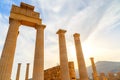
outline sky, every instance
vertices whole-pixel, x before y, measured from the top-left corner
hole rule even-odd
[[[67,49],[67,53],[69,61],[74,61],[75,67],[77,70],[77,65],[76,54],[73,35],[75,33],[79,33],[82,45],[83,52],[86,64],[88,67],[91,63],[89,58],[94,56],[95,62],[100,61],[120,61],[119,55],[120,53],[120,45],[119,40],[120,42],[120,35],[119,37],[120,31],[120,0],[0,0],[0,56],[2,53],[2,51],[7,33],[9,25],[9,17],[12,4],[19,6],[21,1],[29,4],[35,6],[35,11],[40,13],[40,18],[42,19],[42,23],[46,25],[45,32],[45,54],[44,58],[45,66],[44,64],[45,69],[55,66],[59,64],[59,51],[58,36],[56,33],[59,29],[63,29],[67,30],[66,35],[65,33]],[[17,65],[18,63],[22,63],[21,70],[20,80],[24,80],[26,65],[28,63],[30,63],[30,73],[29,77],[31,78],[32,77],[33,65],[34,53],[35,47],[36,29],[21,25],[19,29],[19,35],[17,39],[17,46],[16,48],[14,62],[13,66],[12,77],[11,75],[12,80],[15,80],[16,73],[17,69]]]

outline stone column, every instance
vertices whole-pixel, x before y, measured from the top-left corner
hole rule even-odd
[[[99,80],[99,79],[96,68],[94,61],[94,58],[92,56],[90,59],[91,61],[93,73],[94,80]]]
[[[64,35],[66,31],[67,30],[60,30],[62,29],[58,30],[57,35],[58,33],[59,39],[59,46],[60,52],[59,50],[60,54],[60,65],[61,75],[61,79],[64,80],[70,80],[69,70],[68,63],[67,53],[66,46],[65,35]]]
[[[74,62],[68,62],[69,69],[70,79],[71,80],[76,80],[75,68],[74,67]]]
[[[86,67],[84,59],[84,56],[82,50],[80,39],[79,36],[80,38],[80,34],[76,33],[72,36],[74,36],[75,45],[77,58],[78,63],[78,67],[79,71],[80,80],[88,80],[88,76]]]
[[[15,50],[16,46],[16,42],[18,34],[18,30],[20,25],[20,22],[16,20],[10,20],[10,24],[6,39],[2,53],[0,61],[0,80],[10,80],[11,78],[12,67],[13,63]]]
[[[16,80],[19,80],[20,75],[21,63],[18,63],[18,67],[17,71]]]
[[[37,31],[36,35],[36,39],[35,52],[34,60],[33,73],[33,80],[44,80],[44,33],[45,25],[37,25],[36,28]]]
[[[29,74],[29,63],[27,63],[26,72],[25,80],[28,80]]]

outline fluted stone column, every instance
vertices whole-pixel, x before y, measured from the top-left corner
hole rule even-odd
[[[79,71],[80,80],[88,80],[88,76],[86,67],[84,59],[84,54],[83,56],[82,48],[80,40],[79,36],[80,38],[80,34],[76,33],[72,36],[74,36],[75,45],[77,58],[78,63],[78,67]]]
[[[61,75],[61,79],[64,80],[70,80],[69,70],[68,66],[68,62],[67,53],[66,46],[65,35],[64,35],[66,31],[67,30],[60,30],[62,29],[58,30],[57,35],[58,33],[59,38],[59,42],[60,56],[60,65]]]
[[[27,63],[26,72],[25,80],[28,80],[29,74],[29,63]]]
[[[15,50],[16,46],[16,42],[18,34],[18,30],[20,25],[20,22],[16,20],[10,20],[10,24],[6,39],[2,53],[0,61],[0,80],[10,80],[11,78],[12,67],[13,63]]]
[[[94,61],[94,58],[92,56],[90,59],[91,61],[93,73],[94,80],[99,80],[99,79],[96,68]]]
[[[20,75],[21,63],[18,63],[18,67],[17,71],[16,80],[19,80]]]
[[[33,74],[33,80],[44,80],[44,33],[45,25],[37,25],[36,28],[37,31],[36,35],[36,39],[35,52],[34,61]]]

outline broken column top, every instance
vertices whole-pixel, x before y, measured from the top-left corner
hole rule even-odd
[[[95,57],[91,57],[89,58],[93,60],[94,58]]]
[[[34,10],[34,6],[21,2],[20,7],[25,9],[25,8],[33,11]]]
[[[23,63],[18,63],[18,65],[21,65]]]
[[[27,65],[30,65],[30,63],[27,63]]]
[[[62,33],[66,33],[66,30],[60,29],[55,33],[57,34]]]
[[[80,37],[80,34],[78,33],[76,33],[72,36],[76,37]]]

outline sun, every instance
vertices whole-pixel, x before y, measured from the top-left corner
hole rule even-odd
[[[94,43],[93,45],[93,42],[89,40],[85,40],[87,41],[81,42],[81,45],[84,58],[85,61],[87,66],[89,66],[91,64],[90,59],[90,57],[95,57],[96,58],[100,55],[98,54],[97,54],[99,49],[97,47]],[[69,61],[74,61],[75,63],[75,67],[77,67],[77,58],[76,53],[75,44],[73,43],[74,44],[70,44],[68,47],[67,45],[67,49],[68,53],[67,51],[68,55]]]
[[[95,48],[92,46],[93,45],[89,43],[91,42],[86,41],[82,43],[81,44],[82,50],[84,57],[85,58],[89,58],[93,55],[94,55]],[[69,53],[71,57],[76,57],[76,52],[75,45],[72,45],[68,46],[68,53]]]
[[[93,53],[94,53],[93,46],[88,42],[84,42],[82,45],[83,54],[85,58],[90,58]]]

